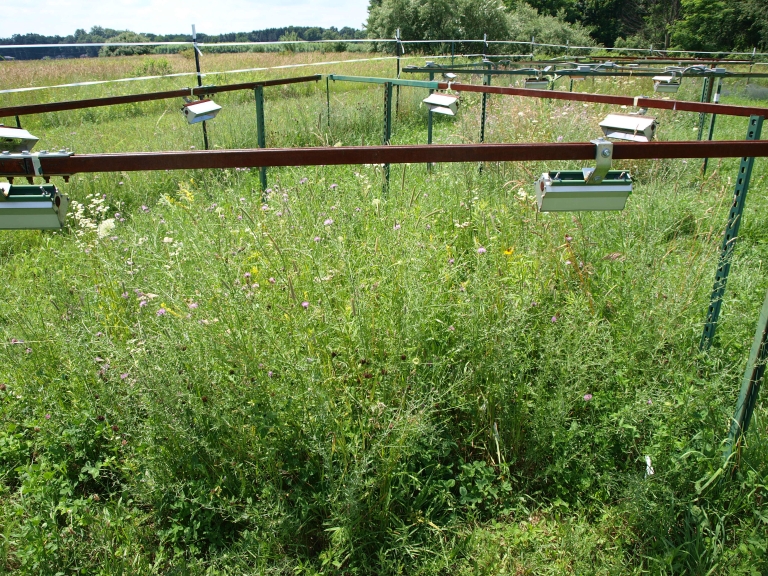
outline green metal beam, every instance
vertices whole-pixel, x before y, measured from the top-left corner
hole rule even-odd
[[[717,114],[712,114],[710,120],[707,140],[712,142]],[[715,104],[719,103],[722,86],[722,77],[718,81],[717,88],[715,93],[714,102]],[[703,162],[702,169],[702,174],[706,174],[709,159],[705,158]]]
[[[434,81],[409,80],[401,79],[393,79],[373,77],[350,76],[332,74],[327,77],[334,81],[341,81],[356,82],[376,84],[387,84],[413,87],[429,89],[438,89],[438,82]],[[425,72],[431,72],[428,68]]]
[[[767,344],[768,336],[768,292],[766,292],[747,364],[743,378],[740,392],[732,419],[726,444],[722,458],[727,462],[733,451],[734,447],[738,447],[742,437],[746,434],[756,402],[768,358],[768,348]]]
[[[259,148],[266,148],[265,128],[264,109],[264,95],[263,93],[264,87],[258,84],[254,89],[256,107],[257,133],[257,144]],[[266,167],[261,167],[259,171],[261,187],[263,193],[267,188],[267,182]]]
[[[732,260],[735,243],[737,239],[749,186],[754,161],[754,157],[742,157],[738,171],[732,205],[730,210],[726,228],[724,235],[714,284],[700,345],[700,350],[707,350],[711,346],[715,333]],[[759,140],[763,122],[763,116],[750,116],[746,140]]]

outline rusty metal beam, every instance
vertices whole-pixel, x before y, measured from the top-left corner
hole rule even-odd
[[[749,117],[753,115],[768,116],[768,108],[716,104],[634,97],[565,92],[507,87],[471,85],[472,84],[451,83],[451,89],[455,91],[475,92],[565,100],[629,106],[691,112],[712,113],[720,115],[741,116]],[[438,88],[443,90],[448,89],[448,82],[438,82]]]
[[[595,160],[595,145],[591,143],[490,144],[339,147],[156,152],[72,155],[68,157],[39,155],[39,160],[43,175],[49,176],[101,172],[260,167],[448,162],[490,162]],[[768,157],[768,141],[684,141],[643,143],[615,142],[613,160],[675,158],[726,157]],[[30,176],[35,174],[31,159],[5,158],[0,154],[0,177]]]
[[[0,118],[44,113],[115,105],[175,98],[186,96],[198,96],[232,91],[251,90],[258,86],[273,86],[307,82],[320,80],[322,76],[318,74],[309,76],[261,81],[217,86],[205,86],[168,91],[109,97],[57,102],[51,103],[5,107],[0,108]]]

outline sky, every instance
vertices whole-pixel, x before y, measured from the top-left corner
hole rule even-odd
[[[90,30],[92,26],[158,34],[179,33],[191,33],[191,25],[195,24],[198,32],[213,34],[232,32],[242,32],[287,26],[353,27],[360,29],[367,18],[368,0],[97,0],[38,0],[32,1],[0,0],[0,36],[9,37],[14,34],[34,33],[65,36],[80,28]]]

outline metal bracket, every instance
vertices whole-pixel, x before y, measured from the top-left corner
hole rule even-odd
[[[73,152],[62,149],[56,152],[49,152],[45,150],[35,153],[26,152],[16,153],[2,152],[1,158],[5,160],[9,159],[14,160],[25,160],[25,170],[28,165],[27,161],[31,162],[32,166],[32,174],[27,174],[26,177],[49,177],[54,175],[59,176],[70,176],[67,174],[45,174],[40,162],[40,158],[64,158],[72,156]]]
[[[594,169],[584,169],[585,181],[588,184],[597,184],[601,183],[611,168],[613,153],[613,143],[602,138],[590,141],[596,145],[596,156],[595,154],[596,166]]]

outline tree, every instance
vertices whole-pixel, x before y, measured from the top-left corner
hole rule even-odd
[[[152,46],[103,46],[99,52],[99,56],[116,56],[149,54],[152,50]],[[150,40],[147,37],[130,31],[124,31],[115,36],[108,38],[105,42],[114,43],[132,43],[147,42]]]

